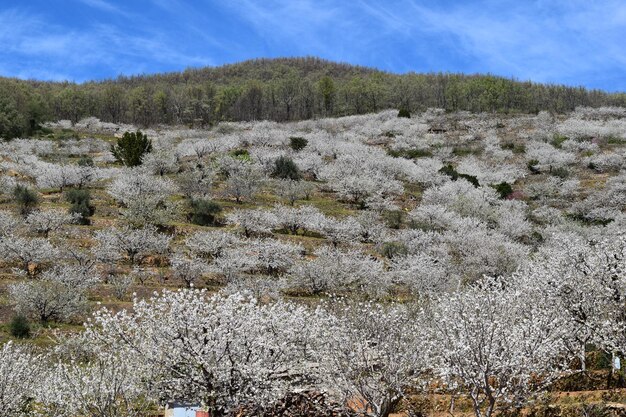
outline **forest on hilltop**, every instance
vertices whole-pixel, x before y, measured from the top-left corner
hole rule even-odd
[[[473,112],[534,113],[545,110],[555,113],[569,112],[580,106],[626,106],[626,95],[582,88],[526,82],[489,75],[471,75],[444,73],[416,73],[394,74],[374,69],[329,61],[313,57],[298,58],[258,59],[217,67],[191,68],[181,72],[147,75],[121,76],[116,79],[81,83],[29,81],[0,77],[0,137],[8,138],[29,136],[44,122],[65,119],[75,123],[85,116],[94,116],[104,121],[119,123],[129,123],[145,127],[159,124],[201,126],[212,125],[220,121],[240,121],[263,120],[286,121],[365,114],[391,108],[404,108],[410,111],[422,111],[428,108],[440,108],[450,111],[464,110]]]

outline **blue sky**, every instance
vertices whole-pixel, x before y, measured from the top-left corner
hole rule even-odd
[[[312,55],[334,60],[375,67],[396,73],[439,71],[494,74],[526,80],[581,85],[613,91],[626,91],[626,0],[515,0],[379,0],[76,0],[1,0],[0,5],[0,75],[34,79],[83,81],[135,74],[181,70],[185,68],[230,63],[257,57],[301,56]]]

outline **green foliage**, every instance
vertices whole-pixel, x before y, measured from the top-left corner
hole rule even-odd
[[[559,178],[564,179],[568,178],[570,174],[567,168],[563,167],[558,167],[560,168],[555,168],[550,170],[550,174]]]
[[[24,131],[23,121],[16,106],[8,98],[0,96],[0,138],[8,140],[20,136]]]
[[[10,126],[20,126],[20,134],[31,132],[43,121],[66,119],[76,122],[85,115],[95,116],[105,121],[128,123],[144,126],[162,123],[206,126],[222,120],[296,120],[359,114],[391,108],[406,109],[410,113],[436,107],[452,112],[462,110],[474,112],[533,113],[543,110],[558,113],[570,112],[579,106],[622,106],[626,104],[626,95],[618,93],[613,94],[580,88],[524,82],[493,76],[439,73],[395,75],[372,69],[309,57],[303,58],[258,59],[225,66],[189,69],[181,73],[142,75],[77,85],[53,82],[34,82],[11,79],[0,79],[0,97],[5,97],[10,104]],[[11,134],[0,133],[0,136],[16,136],[16,131],[10,128]],[[228,125],[218,124],[216,130],[229,129]]]
[[[250,155],[248,150],[246,149],[235,149],[230,152],[230,155],[235,158],[242,160],[249,161],[250,159]]]
[[[478,153],[476,149],[475,149],[470,146],[455,146],[452,151],[453,154],[457,156],[466,156]]]
[[[389,155],[395,157],[403,157],[409,159],[415,159],[423,157],[431,157],[433,152],[429,151],[431,150],[414,148],[414,149],[391,150],[387,150]]]
[[[525,153],[526,149],[525,144],[521,143],[511,142],[505,142],[501,144],[501,148],[506,150],[510,150],[514,153],[517,154],[521,154]]]
[[[290,137],[290,146],[293,150],[297,152],[301,150],[307,146],[309,141],[304,138],[300,137]]]
[[[10,320],[9,327],[10,333],[13,337],[23,339],[31,337],[31,329],[30,324],[27,318],[21,314],[17,314]]]
[[[217,224],[216,216],[222,211],[222,207],[216,202],[204,199],[194,199],[190,201],[191,211],[189,217],[190,221],[195,224],[205,226],[211,226]]]
[[[90,218],[95,212],[95,208],[90,201],[90,193],[88,190],[80,189],[71,189],[65,193],[65,198],[71,205],[68,211],[71,213],[76,213],[81,215],[80,223],[86,225],[90,224]]]
[[[147,135],[138,130],[135,132],[125,132],[122,138],[118,139],[117,144],[111,147],[111,151],[117,160],[127,166],[132,167],[140,165],[142,157],[145,153],[151,152],[152,148],[152,142],[148,139]]]
[[[566,141],[568,139],[566,136],[558,134],[554,134],[554,135],[550,143],[555,147],[560,149],[562,145],[562,143]]]
[[[387,211],[383,214],[383,218],[387,226],[392,229],[399,229],[402,227],[404,220],[404,213],[400,210],[393,210],[391,211]]]
[[[77,162],[78,165],[81,166],[88,167],[92,167],[94,166],[94,162],[92,158],[88,156],[82,156]]]
[[[476,187],[480,186],[478,179],[474,176],[457,172],[455,168],[451,164],[447,164],[439,170],[439,172],[450,177],[454,182],[460,178],[461,178],[466,180]]]
[[[57,132],[54,136],[54,138],[58,140],[79,139],[79,134],[75,131],[72,129],[61,129],[63,130]]]
[[[20,185],[16,185],[13,191],[13,195],[16,203],[17,203],[20,214],[25,215],[29,214],[32,210],[38,206],[39,202],[39,198],[36,192],[32,190],[25,186]]]
[[[607,144],[621,145],[625,143],[626,143],[626,139],[622,138],[624,137],[619,137],[611,135],[605,138]]]
[[[409,110],[405,108],[401,108],[398,113],[397,116],[399,118],[411,118],[411,115]]]
[[[513,192],[512,186],[506,182],[501,182],[501,183],[494,185],[493,186],[500,196],[500,198],[504,199],[511,195]]]
[[[391,259],[395,257],[400,256],[407,255],[408,251],[405,245],[399,242],[386,242],[381,245],[380,250],[381,255],[389,259]]]
[[[335,101],[336,89],[335,84],[333,80],[330,76],[324,76],[319,80],[318,85],[318,89],[322,99],[322,102],[324,115],[329,115],[333,113]]]
[[[276,178],[296,180],[300,180],[302,176],[299,169],[295,163],[291,158],[285,156],[281,156],[275,160],[272,176]]]

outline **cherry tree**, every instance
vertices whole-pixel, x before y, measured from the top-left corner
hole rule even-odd
[[[352,250],[345,251],[326,246],[322,246],[314,251],[315,258],[307,262],[296,263],[290,270],[285,284],[287,288],[295,289],[312,294],[318,294],[326,292],[351,293],[349,292],[364,293],[376,297],[386,293],[389,286],[382,262],[358,251]]]
[[[528,162],[536,161],[536,168],[543,171],[547,169],[550,173],[554,169],[564,167],[575,162],[576,156],[572,153],[560,150],[547,143],[537,142],[532,142],[527,146],[526,158]]]
[[[225,191],[226,195],[234,198],[237,203],[241,203],[245,199],[250,199],[258,190],[264,181],[264,177],[258,166],[246,160],[239,160],[232,158],[224,158],[222,161],[222,169],[226,172]]]
[[[28,238],[10,235],[8,236],[0,237],[0,254],[5,261],[18,263],[23,272],[33,275],[40,270],[40,264],[49,262],[55,259],[59,251],[45,238]]]
[[[420,253],[394,257],[389,262],[389,268],[388,273],[394,283],[402,285],[409,289],[414,295],[422,297],[428,297],[450,291],[458,288],[460,284],[460,278],[449,269],[450,261],[449,256],[443,257],[435,257],[424,252]]]
[[[356,218],[351,216],[340,220],[324,216],[317,225],[315,223],[309,227],[313,230],[318,232],[321,234],[336,247],[340,243],[349,243],[358,241],[362,230],[362,226]]]
[[[247,238],[252,234],[257,234],[261,235],[266,234],[271,234],[273,230],[278,226],[279,222],[277,217],[274,211],[263,209],[235,209],[226,214],[227,223],[237,226],[243,229],[244,234]]]
[[[319,335],[311,324],[317,322],[316,312],[305,307],[281,301],[267,305],[260,305],[253,299],[239,294],[226,297],[217,295],[210,297],[203,290],[182,290],[174,292],[167,291],[148,300],[135,300],[132,310],[113,313],[105,309],[98,312],[92,322],[87,323],[87,333],[95,345],[107,344],[112,349],[126,352],[137,373],[147,372],[159,398],[182,401],[202,402],[213,416],[221,416],[236,406],[249,402],[263,404],[279,398],[287,392],[299,386],[310,386],[314,349],[312,345]]]
[[[238,273],[244,272],[251,273],[260,273],[270,275],[276,275],[283,272],[304,254],[304,248],[299,244],[284,242],[274,239],[248,239],[240,241],[238,245],[226,248],[217,259],[213,262],[213,268],[225,276],[230,279],[236,277]]]
[[[135,229],[127,226],[122,228],[115,227],[95,232],[95,238],[97,243],[94,249],[94,255],[99,259],[106,261],[113,261],[118,260],[124,257],[133,265],[141,263],[147,256],[154,255],[163,255],[168,251],[170,242],[172,237],[159,232],[152,226],[147,226],[140,229]]]
[[[178,156],[172,149],[160,149],[144,154],[142,157],[142,167],[154,175],[164,176],[165,174],[174,173],[178,170]]]
[[[82,167],[78,165],[60,164],[56,164],[39,161],[36,166],[36,177],[38,188],[58,188],[62,191],[67,187],[77,185],[85,185],[90,181],[93,176],[93,167]]]
[[[122,350],[115,351],[109,346],[93,339],[88,331],[69,338],[59,340],[60,344],[50,356],[49,360],[50,364],[44,372],[42,380],[35,391],[35,397],[40,411],[45,415],[53,415],[59,417],[72,417],[77,415],[89,417],[118,416],[123,417],[145,417],[149,415],[149,410],[155,408],[157,401],[150,390],[150,386],[146,381],[150,374],[137,367]]]
[[[623,233],[606,236],[600,241],[588,241],[570,233],[559,233],[551,236],[548,241],[538,252],[535,258],[522,269],[516,280],[528,293],[535,292],[543,297],[554,310],[552,314],[561,316],[567,329],[567,346],[571,352],[579,357],[582,372],[586,371],[586,346],[594,342],[601,346],[607,346],[611,350],[622,351],[623,347],[616,343],[610,347],[611,335],[623,338],[625,321],[623,314],[623,308],[626,297],[626,278],[623,271],[626,254],[626,240]]]
[[[187,257],[179,253],[177,253],[171,257],[170,261],[172,268],[173,277],[182,281],[188,287],[192,287],[209,269],[208,265],[203,260],[193,257]]]
[[[174,182],[169,179],[153,176],[147,173],[141,168],[125,169],[107,188],[110,195],[123,206],[122,215],[131,223],[137,225],[152,224],[163,225],[176,216],[178,206],[170,198],[177,190]]]
[[[23,226],[21,219],[16,218],[13,214],[3,209],[0,213],[0,236],[4,236],[11,235],[17,232]]]
[[[41,235],[47,238],[50,232],[54,232],[59,230],[65,225],[74,223],[82,216],[78,213],[68,213],[65,211],[52,209],[54,210],[47,210],[35,211],[31,213],[26,217],[25,222],[26,226],[33,232]]]
[[[197,256],[210,259],[221,257],[225,250],[243,242],[241,238],[235,234],[221,231],[214,231],[210,232],[197,232],[193,234],[186,239],[185,244],[194,255]]]
[[[210,195],[215,175],[212,168],[210,166],[200,165],[183,172],[178,175],[177,180],[178,186],[181,192],[188,198],[195,198],[199,197],[204,198]]]
[[[562,375],[567,364],[563,355],[565,351],[562,335],[563,326],[559,316],[555,316],[540,303],[528,303],[522,289],[504,286],[490,279],[481,284],[471,287],[459,293],[439,298],[429,311],[431,334],[427,337],[432,345],[432,362],[435,370],[452,390],[456,385],[471,397],[475,417],[489,417],[499,409],[511,406],[521,406],[530,396]]]
[[[325,372],[335,384],[332,389],[342,391],[344,401],[349,401],[359,412],[371,417],[387,417],[405,396],[419,388],[424,388],[429,358],[419,320],[409,308],[399,305],[385,306],[373,303],[340,303],[330,308],[335,319],[330,321],[329,340],[320,360]]]
[[[79,267],[69,266],[63,266],[44,272],[39,280],[32,281],[23,281],[9,286],[9,292],[18,312],[37,319],[42,322],[55,321],[70,321],[76,318],[86,311],[88,307],[87,303],[86,290],[98,282],[98,278],[94,271],[86,270]]]
[[[29,348],[25,346],[17,345],[10,340],[0,347],[0,407],[6,415],[21,417],[31,416],[31,403],[35,389],[40,381],[38,376],[40,375],[42,363],[42,358],[32,353]]]
[[[299,181],[287,179],[277,180],[274,182],[278,195],[289,202],[289,205],[293,206],[297,200],[309,198],[314,188],[314,187],[311,183],[304,181]]]
[[[283,229],[294,235],[298,233],[298,231],[315,230],[327,219],[316,207],[309,205],[304,205],[297,208],[278,204],[273,207],[273,214],[276,219],[276,228]]]

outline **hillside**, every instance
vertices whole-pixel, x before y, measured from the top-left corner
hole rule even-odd
[[[574,110],[578,106],[620,106],[626,104],[626,96],[581,88],[523,82],[489,75],[389,73],[378,70],[307,57],[303,58],[258,59],[217,67],[189,69],[182,72],[125,77],[82,84],[0,79],[0,138],[30,135],[43,121],[65,119],[75,122],[86,116],[95,116],[104,121],[136,124],[140,126],[153,126],[159,124],[205,126],[224,121],[272,120],[285,121],[363,114],[389,108],[405,108],[411,111],[440,108],[450,111],[465,110],[473,112],[534,113],[543,110],[560,113]]]
[[[611,365],[626,353],[626,215],[626,108],[581,108],[564,115],[476,114],[429,109],[406,118],[394,109],[365,115],[290,122],[222,122],[207,128],[154,127],[137,136],[136,126],[105,123],[91,117],[73,125],[66,121],[47,124],[38,137],[0,142],[0,401],[7,416],[155,417],[168,401],[205,406],[213,416],[305,416],[388,417],[392,414],[442,416],[449,410],[462,417],[543,416],[623,416],[626,395],[624,373]],[[114,146],[122,143],[141,150],[140,164]],[[284,405],[318,410],[281,414]],[[327,397],[332,404],[305,403]]]

